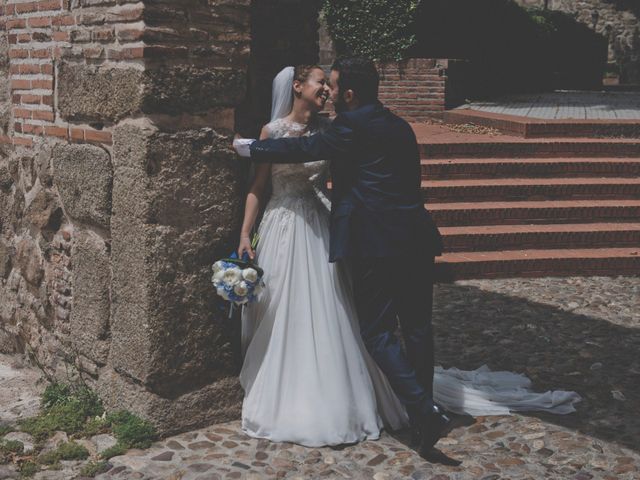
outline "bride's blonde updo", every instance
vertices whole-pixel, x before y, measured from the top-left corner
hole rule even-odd
[[[294,71],[294,81],[296,80],[303,83],[307,80],[310,74],[313,70],[318,69],[323,70],[321,66],[315,65],[304,64],[295,66]]]

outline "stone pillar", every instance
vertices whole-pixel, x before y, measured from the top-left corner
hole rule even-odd
[[[111,407],[122,406],[141,413],[168,432],[238,417],[242,394],[237,378],[238,364],[234,344],[239,325],[229,321],[210,285],[211,263],[234,248],[242,212],[243,165],[230,148],[235,106],[244,98],[249,50],[249,4],[245,0],[210,3],[195,1],[145,3],[143,32],[145,67],[142,80],[141,116],[120,121],[113,130],[113,207],[111,219],[111,291],[109,371],[99,377],[98,390]]]
[[[0,0],[0,211],[0,351],[30,351],[53,372],[64,371],[63,362],[74,363],[111,409],[128,408],[153,422],[165,433],[238,417],[242,395],[237,378],[239,366],[237,340],[239,325],[226,319],[225,306],[211,287],[211,263],[236,247],[246,168],[230,148],[236,107],[246,95],[250,44],[250,0],[200,1],[76,0],[32,1]]]

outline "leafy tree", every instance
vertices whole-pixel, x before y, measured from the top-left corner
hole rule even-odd
[[[376,60],[401,60],[404,54],[416,41],[414,30],[415,13],[420,0],[324,0],[323,13],[339,54],[360,55]]]

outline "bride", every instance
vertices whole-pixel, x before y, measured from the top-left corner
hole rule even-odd
[[[355,310],[350,298],[349,283],[343,272],[328,260],[329,224],[328,210],[318,194],[326,178],[327,162],[318,161],[297,165],[258,165],[248,194],[238,254],[249,253],[264,268],[266,288],[257,302],[244,308],[242,318],[244,360],[240,380],[245,392],[242,414],[242,428],[248,435],[278,441],[287,441],[309,446],[334,445],[378,438],[383,424],[395,430],[406,423],[406,413],[374,362],[368,355],[359,334]],[[271,122],[262,129],[261,138],[309,135],[322,129],[329,122],[318,116],[329,94],[323,70],[316,66],[286,67],[275,79]],[[258,231],[260,239],[256,252],[251,251],[249,236],[270,182],[272,191]]]
[[[327,161],[323,160],[297,164],[258,164],[247,198],[238,254],[248,253],[265,271],[266,288],[257,302],[244,308],[242,316],[242,345],[245,356],[240,378],[245,394],[242,412],[242,429],[250,436],[311,446],[334,445],[378,438],[383,427],[393,430],[409,425],[406,410],[367,351],[361,338],[349,279],[338,263],[329,263],[329,218],[326,198],[322,192],[328,169]],[[434,400],[450,411],[475,415],[505,414],[518,410],[544,410],[556,413],[570,413],[580,397],[572,392],[548,392],[541,394],[530,392],[528,378],[509,372],[492,372],[483,367],[471,372],[436,368],[434,379]],[[329,96],[324,71],[318,66],[285,67],[274,79],[271,122],[262,128],[261,139],[309,135],[322,131],[330,122],[318,115]],[[258,231],[261,239],[255,252],[251,248],[249,238],[261,208],[267,203]]]

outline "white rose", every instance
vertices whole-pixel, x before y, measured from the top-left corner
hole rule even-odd
[[[227,284],[231,285],[235,285],[241,281],[242,277],[242,273],[240,269],[236,267],[225,270],[223,276],[223,281]]]
[[[243,281],[234,286],[234,291],[237,295],[242,297],[246,296],[248,292],[248,288],[247,284]]]
[[[245,280],[252,283],[256,282],[258,278],[258,273],[255,269],[251,268],[247,268],[242,271],[242,275],[244,279]]]
[[[225,289],[221,287],[217,289],[218,296],[219,294],[223,299],[228,301],[229,299],[229,297]]]
[[[217,261],[213,264],[212,269],[214,273],[214,274],[219,272],[220,271],[224,270],[223,269],[222,261]]]
[[[212,282],[216,285],[222,283],[224,276],[224,270],[217,270],[212,277]]]

